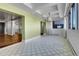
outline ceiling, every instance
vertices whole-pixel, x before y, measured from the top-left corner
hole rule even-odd
[[[16,15],[9,13],[1,11],[0,12],[0,22],[6,22],[4,21],[8,20],[6,21],[13,20],[20,18],[20,16],[18,15]],[[12,19],[7,19],[9,17]]]
[[[33,13],[31,14],[38,15],[40,17],[41,17],[50,21],[51,20],[55,20],[60,18],[60,19],[64,17],[65,9],[66,3],[15,3],[11,5],[14,5],[26,11],[27,10],[31,12]],[[49,20],[49,18],[50,18],[50,19]]]

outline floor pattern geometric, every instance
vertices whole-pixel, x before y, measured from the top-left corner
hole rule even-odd
[[[55,36],[47,35],[48,36],[43,36],[36,39],[34,39],[30,41],[27,42],[27,39],[26,41],[15,44],[2,48],[0,48],[0,56],[73,56],[73,53],[69,45],[68,44],[67,40],[59,36]]]

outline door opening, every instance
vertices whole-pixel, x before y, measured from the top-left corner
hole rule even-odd
[[[44,35],[45,31],[45,29],[46,23],[42,21],[40,23],[41,28],[40,35]]]
[[[23,38],[23,33],[24,35],[23,30],[24,30],[23,25],[24,16],[17,14],[15,14],[15,13],[3,10],[1,10],[0,13],[0,48],[6,46],[19,42],[21,42]]]
[[[3,35],[4,34],[5,24],[5,23],[0,22],[0,35]]]

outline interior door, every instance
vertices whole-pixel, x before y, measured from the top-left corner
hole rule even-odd
[[[0,34],[4,34],[5,24],[6,23],[0,23]]]
[[[41,28],[41,35],[44,35],[45,31],[45,22],[40,21],[42,22],[40,22]]]

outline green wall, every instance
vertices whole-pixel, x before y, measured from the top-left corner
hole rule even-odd
[[[23,30],[23,35],[24,39],[28,39],[33,37],[41,35],[40,34],[40,23],[41,19],[33,15],[29,12],[22,10],[18,8],[17,7],[10,4],[3,3],[1,4],[0,5],[0,9],[2,9],[13,12],[18,14],[26,16],[25,17],[25,19],[23,19],[23,28],[22,32]]]

